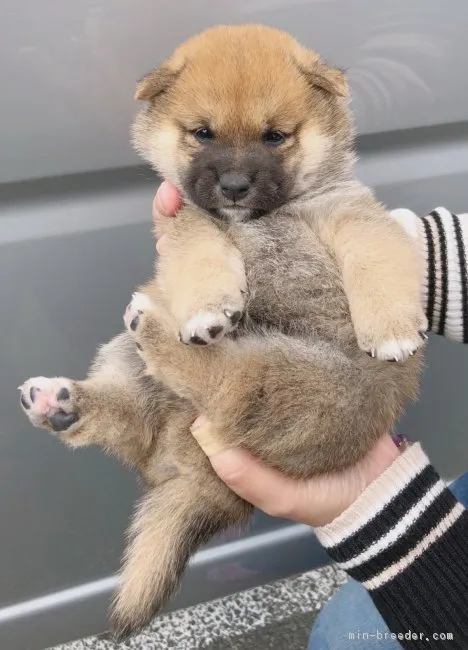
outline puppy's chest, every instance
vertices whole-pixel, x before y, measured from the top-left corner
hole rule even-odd
[[[343,321],[349,321],[348,307],[339,271],[335,262],[311,228],[301,221],[287,218],[281,220],[267,217],[254,222],[238,224],[232,229],[231,234],[243,257],[246,269],[249,292],[248,315],[254,322],[270,325],[288,332],[316,331],[321,334],[335,336],[337,327],[343,327]]]

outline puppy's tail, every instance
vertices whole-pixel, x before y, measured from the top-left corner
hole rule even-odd
[[[138,631],[149,623],[153,617],[169,599],[177,587],[191,555],[214,535],[230,526],[247,522],[250,511],[250,507],[221,485],[212,490],[201,489],[186,477],[179,477],[168,481],[147,493],[138,508],[129,532],[130,542],[125,553],[120,587],[116,595],[111,612],[111,630],[115,640],[121,640]]]

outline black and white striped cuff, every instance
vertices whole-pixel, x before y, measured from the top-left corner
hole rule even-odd
[[[425,282],[425,291],[426,311],[429,323],[429,328],[436,333],[468,343],[468,289],[467,260],[465,247],[468,241],[468,220],[465,215],[460,216],[454,215],[444,208],[438,208],[422,219],[424,235],[422,239],[428,261]]]
[[[468,214],[456,215],[441,207],[434,210],[425,217],[419,217],[411,211],[406,209],[394,210],[391,214],[415,240],[424,262],[424,274],[422,280],[422,295],[430,331],[460,342],[468,343],[468,271],[467,267],[468,239]]]
[[[369,486],[352,506],[330,524],[316,530],[317,537],[332,558],[351,576],[359,581],[369,591],[378,590],[409,568],[413,563],[445,534],[465,512],[464,506],[458,503],[430,464],[419,444],[415,444],[406,451],[375,481]]]

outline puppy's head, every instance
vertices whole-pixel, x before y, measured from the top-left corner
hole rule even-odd
[[[352,140],[352,130],[348,110],[348,93],[346,81],[341,72],[326,65],[317,54],[303,47],[288,34],[268,27],[250,25],[213,28],[193,38],[180,47],[163,65],[143,78],[138,84],[135,97],[148,103],[135,120],[133,138],[136,149],[164,178],[173,182],[183,193],[186,199],[218,217],[241,220],[260,216],[311,190],[318,190],[328,183],[336,181],[348,170]]]

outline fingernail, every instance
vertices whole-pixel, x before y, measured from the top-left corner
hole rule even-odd
[[[210,459],[221,452],[225,451],[226,447],[216,434],[210,422],[203,416],[199,416],[195,421],[191,427],[190,430],[192,434],[204,452]]]
[[[208,424],[208,419],[203,415],[199,415],[196,419],[191,426],[191,430],[193,434],[194,430],[198,429]]]

